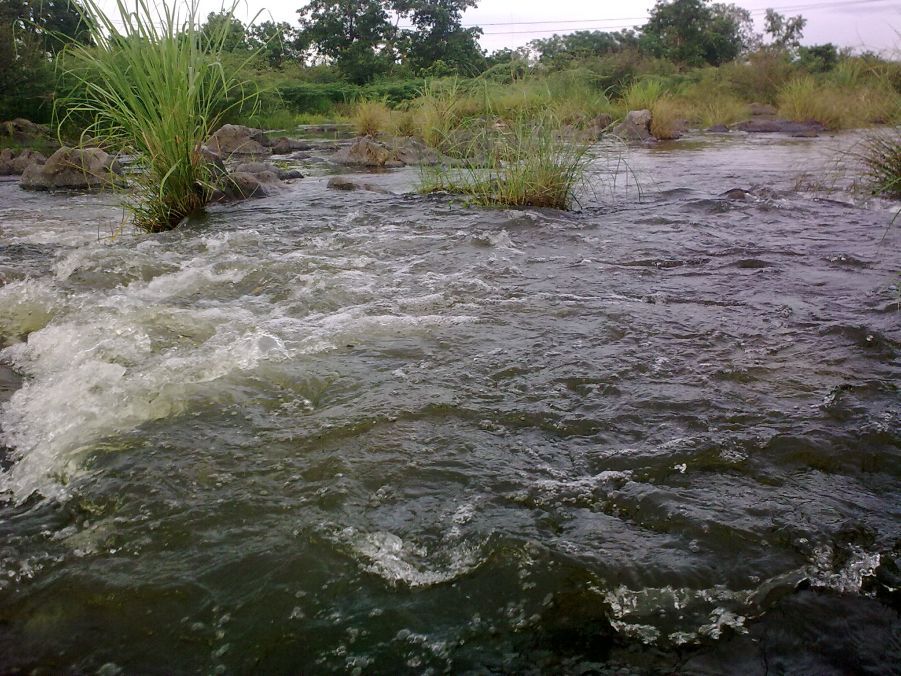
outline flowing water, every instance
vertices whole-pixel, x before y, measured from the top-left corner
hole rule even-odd
[[[16,673],[395,673],[899,673],[899,562],[901,551],[899,228],[887,203],[858,204],[844,193],[799,192],[801,172],[827,183],[843,139],[710,139],[632,151],[614,189],[586,195],[581,213],[473,209],[449,197],[409,195],[414,169],[367,177],[395,194],[328,192],[323,175],[300,180],[277,197],[214,209],[206,220],[160,236],[107,238],[122,218],[112,196],[38,196],[0,182],[0,292],[2,469],[0,484],[0,668]],[[611,182],[613,166],[599,161],[596,178]]]

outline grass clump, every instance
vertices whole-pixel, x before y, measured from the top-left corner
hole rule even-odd
[[[362,136],[369,136],[373,137],[388,129],[391,118],[391,111],[383,101],[372,100],[358,102],[354,107],[352,115],[352,120],[356,133]]]
[[[446,191],[468,196],[473,203],[486,206],[538,207],[569,209],[577,203],[576,190],[583,181],[589,159],[588,144],[565,138],[559,133],[561,124],[550,113],[537,117],[522,115],[510,124],[483,126],[479,135],[469,130],[479,152],[461,153],[470,157],[458,167],[436,166],[423,175],[422,192]],[[481,149],[487,149],[487,154],[479,155]]]
[[[73,78],[76,87],[63,103],[66,118],[88,119],[85,133],[95,143],[133,155],[141,169],[134,177],[135,192],[127,204],[137,227],[153,233],[175,228],[184,218],[201,211],[213,195],[216,168],[201,154],[202,144],[219,125],[226,114],[252,101],[235,71],[223,65],[229,22],[223,20],[221,30],[203,33],[199,30],[197,2],[180,11],[164,3],[149,4],[148,0],[136,0],[132,6],[118,0],[116,16],[109,16],[96,0],[83,0],[83,6],[95,46],[69,45],[67,76]]]
[[[871,133],[863,144],[862,160],[865,168],[866,176],[874,193],[901,199],[901,134],[897,130],[891,131],[886,131]]]

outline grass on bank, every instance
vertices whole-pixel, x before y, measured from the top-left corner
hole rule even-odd
[[[874,193],[883,195],[897,199],[901,199],[901,133],[897,130],[886,130],[869,134],[863,144],[861,158],[863,162],[870,187]]]
[[[77,84],[59,108],[63,117],[88,120],[85,136],[104,146],[133,155],[141,170],[134,175],[135,190],[127,204],[137,227],[153,233],[175,228],[184,218],[200,211],[210,200],[217,176],[215,165],[207,161],[200,150],[203,143],[220,124],[226,114],[248,104],[253,97],[236,72],[224,66],[221,56],[225,50],[229,21],[221,22],[222,29],[205,35],[199,31],[197,2],[180,11],[163,2],[150,4],[149,0],[135,0],[134,6],[118,0],[116,14],[108,15],[96,0],[82,0],[95,47],[69,46],[67,75]]]
[[[568,209],[577,204],[576,191],[584,181],[586,169],[590,160],[587,143],[566,138],[560,134],[561,123],[550,113],[540,116],[522,116],[505,125],[485,125],[467,130],[474,150],[458,153],[466,157],[459,166],[440,165],[424,169],[420,190],[424,192],[446,191],[467,196],[472,203],[485,206],[538,207]]]

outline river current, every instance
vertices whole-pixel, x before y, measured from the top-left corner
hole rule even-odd
[[[901,329],[897,204],[856,199],[840,185],[851,137],[799,139],[705,137],[629,152],[623,165],[601,150],[579,212],[472,208],[452,196],[416,196],[414,169],[364,177],[390,192],[332,192],[315,172],[275,197],[214,208],[205,219],[163,235],[108,237],[123,219],[114,197],[33,194],[0,182],[0,569],[0,671],[54,673],[900,673]]]

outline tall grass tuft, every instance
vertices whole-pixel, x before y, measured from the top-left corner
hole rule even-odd
[[[565,138],[560,134],[560,123],[550,114],[534,117],[525,114],[503,127],[484,127],[481,132],[487,137],[473,141],[479,145],[479,152],[461,153],[473,158],[485,149],[488,153],[477,159],[467,159],[460,167],[437,166],[424,172],[421,188],[423,192],[446,191],[468,196],[474,203],[485,206],[542,207],[561,209],[571,208],[577,201],[576,190],[583,181],[589,159],[588,144]]]
[[[896,130],[886,130],[879,132],[871,133],[864,142],[861,158],[865,167],[867,177],[874,193],[901,199],[901,134]]]
[[[220,21],[221,30],[203,34],[199,29],[197,0],[182,10],[148,0],[118,1],[116,15],[108,15],[97,0],[81,0],[95,46],[69,45],[69,75],[77,84],[58,110],[64,117],[89,120],[85,135],[104,145],[133,155],[142,170],[133,177],[136,189],[128,203],[137,227],[153,233],[174,228],[186,217],[198,212],[210,201],[217,171],[202,155],[202,143],[218,127],[224,115],[253,101],[244,83],[237,78],[241,69],[222,65],[230,21]]]
[[[355,105],[352,116],[354,128],[358,135],[373,137],[388,129],[391,119],[391,111],[383,101],[377,100],[360,101]]]

